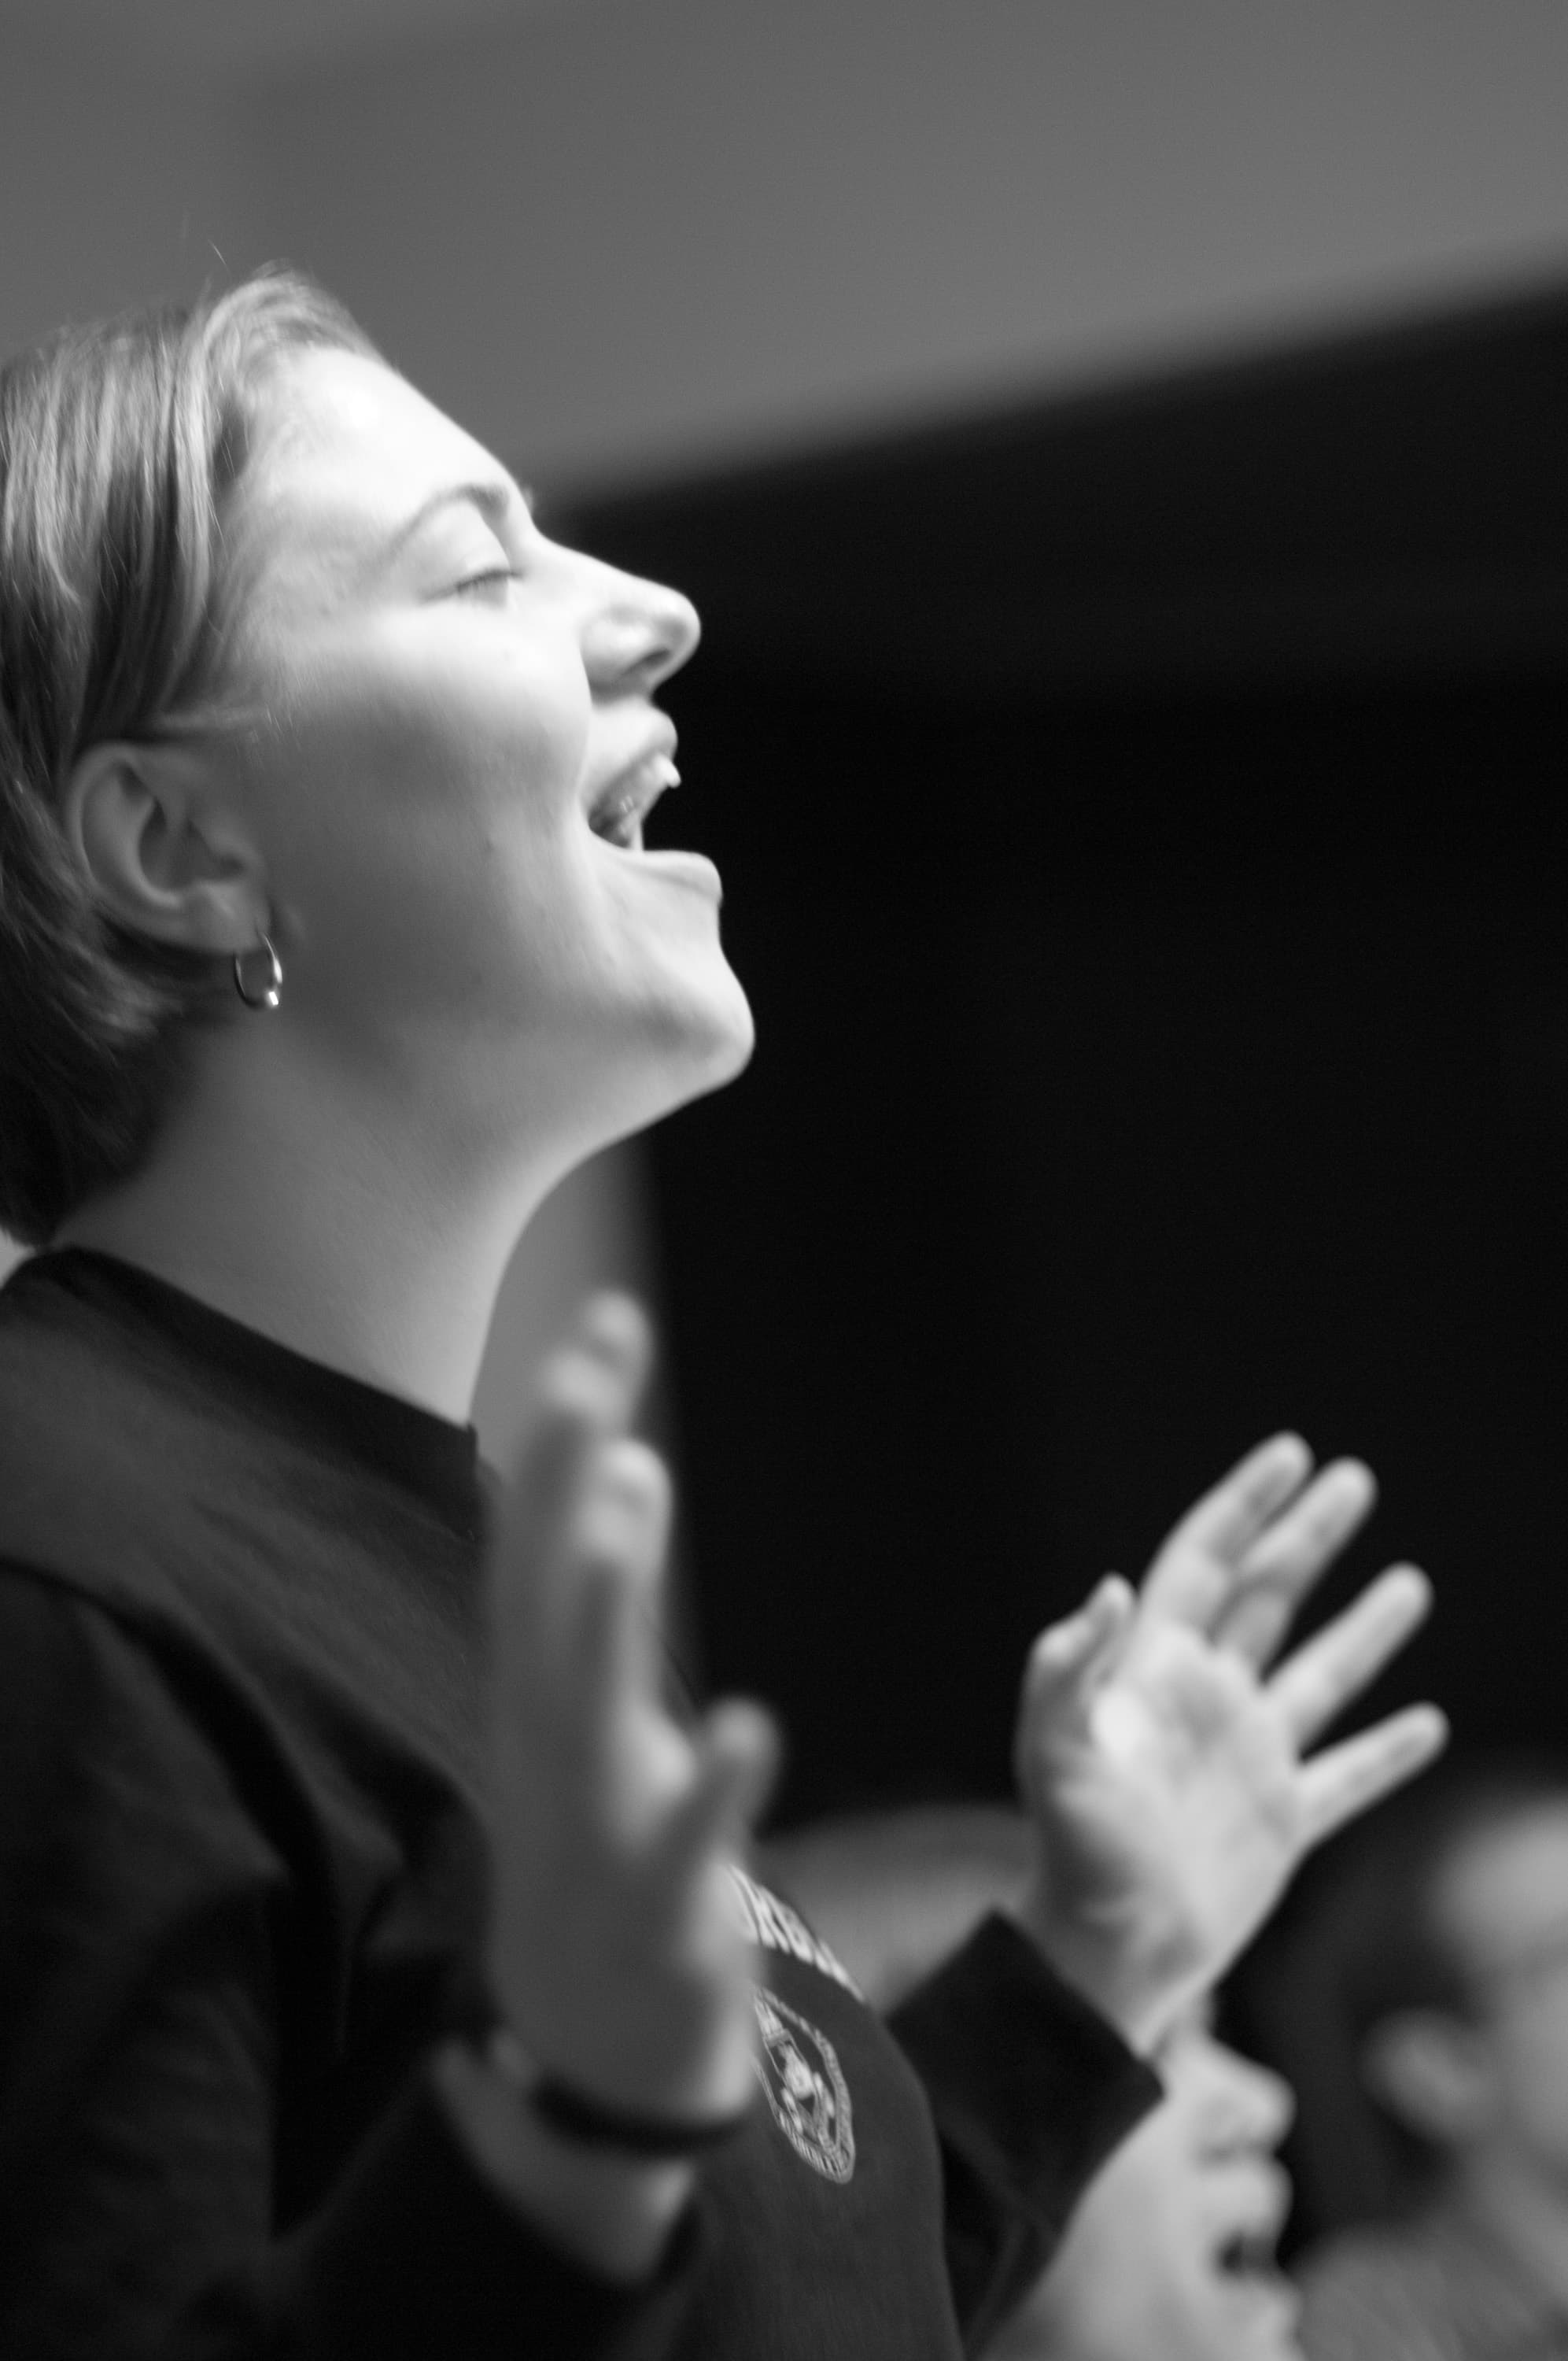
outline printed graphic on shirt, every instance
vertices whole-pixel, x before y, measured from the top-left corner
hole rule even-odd
[[[744,1936],[751,1943],[792,1956],[827,1974],[860,2000],[864,1998],[851,1976],[826,1944],[807,1927],[797,1913],[733,1863],[729,1869]]]
[[[850,2093],[835,2051],[826,2036],[772,1993],[753,1984],[752,1997],[762,2039],[752,2063],[765,2092],[773,2118],[798,2155],[815,2170],[830,2181],[843,2183],[852,2178],[856,2155]]]

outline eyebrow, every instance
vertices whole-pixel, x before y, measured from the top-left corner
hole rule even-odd
[[[451,506],[473,506],[498,534],[519,504],[531,515],[534,505],[530,492],[509,478],[486,478],[445,487],[430,495],[394,532],[378,553],[378,563],[382,569],[389,568],[410,543],[433,517]]]

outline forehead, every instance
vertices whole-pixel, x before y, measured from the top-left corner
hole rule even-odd
[[[1442,1903],[1451,1922],[1495,1945],[1499,1938],[1524,1936],[1568,1925],[1568,1795],[1523,1807],[1512,1817],[1491,1824],[1461,1844],[1442,1881]]]
[[[505,472],[482,445],[393,369],[365,356],[328,349],[298,354],[280,368],[265,399],[258,446],[246,490],[247,522],[264,546],[266,571],[299,588],[357,579],[423,500],[449,487],[473,480],[505,482]]]

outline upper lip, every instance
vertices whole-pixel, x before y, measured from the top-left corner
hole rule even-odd
[[[1283,2168],[1270,2158],[1248,2169],[1213,2210],[1211,2251],[1216,2256],[1243,2243],[1261,2253],[1271,2253],[1288,2211],[1291,2192],[1289,2180]]]
[[[642,784],[639,776],[658,756],[673,760],[677,741],[676,730],[666,716],[656,715],[653,725],[644,732],[635,750],[609,768],[598,768],[587,780],[584,806],[590,818],[602,811],[620,796],[631,793]],[[655,798],[652,793],[648,798],[650,803]]]

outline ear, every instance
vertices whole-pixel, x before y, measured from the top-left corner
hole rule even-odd
[[[267,917],[268,897],[263,862],[235,803],[192,751],[181,745],[108,741],[89,748],[70,774],[62,805],[62,820],[104,909],[129,929],[165,943],[221,956],[248,950]]]
[[[1360,2063],[1364,2081],[1387,2108],[1413,2130],[1446,2147],[1466,2145],[1482,2132],[1489,2116],[1492,2089],[1483,2035],[1457,2017],[1441,2010],[1410,2010],[1387,2017],[1374,2029],[1361,2049]]]

